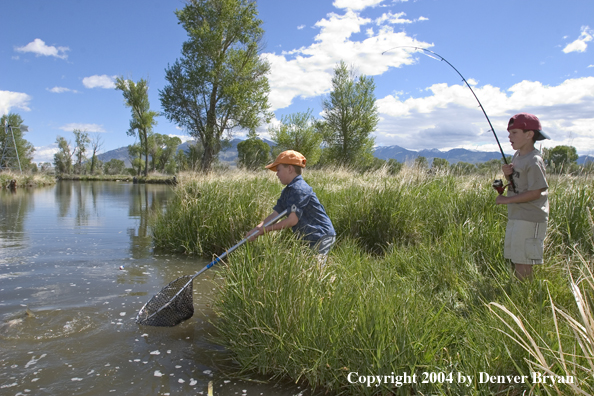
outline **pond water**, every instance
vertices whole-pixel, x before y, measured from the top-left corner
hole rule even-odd
[[[234,369],[229,353],[211,342],[213,312],[208,307],[217,284],[213,280],[217,270],[208,270],[194,281],[194,316],[176,327],[164,328],[136,325],[135,318],[138,310],[165,285],[180,276],[194,273],[206,265],[206,261],[198,258],[159,253],[152,250],[148,219],[151,211],[161,210],[173,194],[171,187],[163,185],[149,185],[112,182],[59,182],[56,186],[17,190],[15,194],[0,188],[0,395],[207,395],[210,381],[216,395],[309,395],[310,392],[293,385],[260,382],[262,378],[251,377],[241,381],[227,376]]]

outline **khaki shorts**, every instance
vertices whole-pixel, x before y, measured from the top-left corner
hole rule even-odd
[[[504,249],[504,257],[511,260],[514,264],[543,264],[544,239],[546,234],[546,229],[547,223],[537,223],[520,220],[508,220],[506,231]]]

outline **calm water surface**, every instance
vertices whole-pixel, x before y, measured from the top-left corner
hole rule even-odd
[[[20,189],[15,194],[0,188],[0,395],[206,395],[208,383],[213,382],[215,395],[310,395],[295,386],[230,379],[224,376],[230,366],[229,355],[218,346],[210,342],[212,312],[208,306],[215,286],[212,278],[217,272],[211,269],[194,281],[194,317],[173,328],[157,328],[137,325],[134,321],[137,310],[166,284],[180,276],[196,272],[208,263],[200,259],[153,252],[148,224],[149,212],[163,208],[173,193],[170,187],[159,185],[139,185],[111,182],[60,182],[56,186]]]

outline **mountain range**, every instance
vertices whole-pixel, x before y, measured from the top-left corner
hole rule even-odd
[[[434,158],[442,158],[447,160],[451,164],[459,162],[465,162],[475,164],[501,158],[501,152],[490,152],[476,151],[458,148],[445,151],[441,151],[437,149],[433,149],[417,151],[409,150],[396,145],[390,146],[379,146],[375,148],[374,156],[381,159],[387,160],[392,158],[402,163],[410,162],[414,161],[417,157],[422,156],[426,158],[430,165]],[[219,153],[219,160],[227,165],[234,167],[238,158],[237,145],[242,139],[235,138],[230,141],[230,147],[226,148]],[[99,159],[104,162],[114,159],[123,160],[128,168],[132,165],[129,158],[127,147],[121,147],[98,155]],[[588,161],[594,161],[594,156],[583,155],[578,158],[578,164],[582,164]],[[178,146],[178,150],[182,150],[187,151],[190,144],[194,144],[194,141],[189,141]],[[277,145],[272,141],[263,138],[262,140],[271,146]]]

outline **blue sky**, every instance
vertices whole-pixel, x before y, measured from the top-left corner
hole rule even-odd
[[[262,54],[271,64],[269,99],[277,121],[285,114],[312,109],[315,116],[320,117],[322,98],[330,92],[333,68],[342,59],[359,73],[374,77],[381,120],[375,133],[376,145],[396,145],[415,150],[435,148],[443,150],[459,147],[484,151],[498,151],[487,122],[471,92],[447,64],[402,47],[381,55],[393,47],[412,46],[425,47],[443,56],[458,69],[471,84],[491,120],[506,153],[513,153],[505,132],[508,118],[521,111],[535,113],[552,139],[543,143],[543,148],[562,144],[575,146],[580,154],[594,154],[594,1],[578,0],[562,3],[551,0],[414,0],[257,0],[259,16],[263,21],[265,49]],[[112,0],[94,1],[72,0],[4,0],[0,48],[0,113],[19,113],[30,130],[25,136],[36,148],[35,161],[52,161],[58,134],[72,141],[75,127],[102,136],[103,152],[134,143],[134,138],[126,135],[131,113],[112,84],[116,76],[149,80],[151,109],[161,111],[158,92],[166,85],[164,70],[179,57],[186,34],[173,12],[186,4],[180,0]],[[154,132],[188,138],[187,134],[160,116]],[[267,138],[267,124],[257,131]],[[242,137],[246,133],[237,130],[235,136]]]

